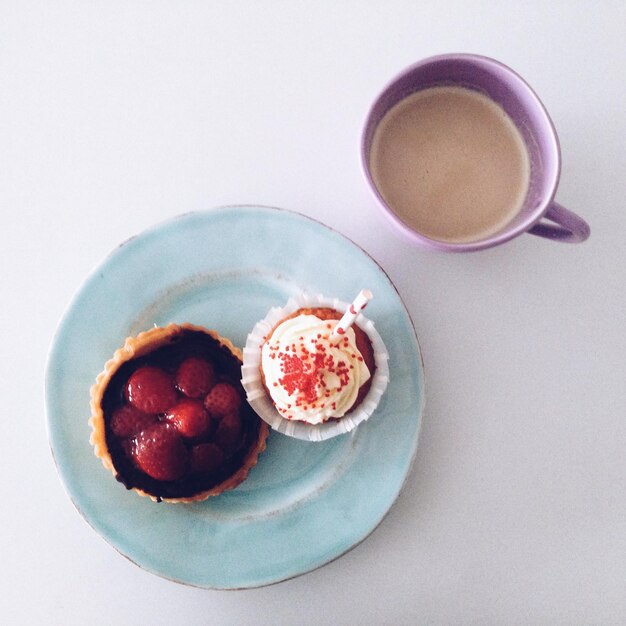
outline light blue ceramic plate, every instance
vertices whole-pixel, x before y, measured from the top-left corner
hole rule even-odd
[[[247,588],[277,582],[325,565],[364,539],[378,525],[397,497],[415,456],[423,402],[423,370],[418,344],[410,319],[392,283],[376,263],[352,242],[322,224],[289,211],[245,205],[183,215],[149,230],[120,246],[93,272],[73,300],[57,332],[48,362],[46,392],[49,439],[59,473],[73,502],[90,525],[121,553],[148,571],[176,581],[209,588]],[[89,446],[89,389],[106,361],[128,336],[155,325],[186,321],[214,328],[242,347],[248,332],[271,306],[280,305],[302,289],[350,300],[364,286],[375,293],[367,314],[374,321],[390,353],[390,384],[376,414],[353,432],[322,443],[308,443],[271,432],[267,448],[247,480],[233,491],[193,505],[158,504],[128,491],[105,470]]]

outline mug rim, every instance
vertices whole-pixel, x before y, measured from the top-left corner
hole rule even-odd
[[[544,216],[554,199],[560,178],[561,166],[561,152],[559,139],[553,122],[545,106],[536,92],[520,74],[499,60],[484,55],[472,53],[446,53],[423,58],[404,68],[386,83],[369,106],[362,128],[360,146],[362,171],[368,184],[384,214],[412,243],[431,248],[455,252],[474,251],[492,247],[506,242],[526,232]],[[400,81],[418,68],[435,62],[456,60],[486,66],[490,72],[494,66],[509,76],[529,95],[534,107],[539,112],[550,143],[550,148],[555,160],[555,165],[547,185],[548,191],[536,208],[530,211],[526,217],[513,227],[505,227],[504,231],[482,239],[464,242],[450,242],[427,237],[404,222],[383,198],[371,175],[369,161],[370,150],[366,150],[366,136],[371,128],[371,137],[384,116],[396,102],[386,109],[377,122],[373,124],[373,114],[387,93]],[[417,88],[413,93],[421,90]]]

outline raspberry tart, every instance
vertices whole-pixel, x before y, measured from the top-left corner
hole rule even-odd
[[[91,390],[92,426],[91,442],[95,453],[118,480],[128,488],[156,501],[179,502],[200,501],[235,487],[243,481],[265,447],[268,429],[247,403],[240,382],[241,352],[228,340],[205,328],[188,324],[171,324],[165,327],[157,327],[129,338],[106,364]]]

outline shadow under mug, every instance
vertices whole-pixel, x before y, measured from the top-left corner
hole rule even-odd
[[[407,68],[388,84],[372,105],[366,119],[361,141],[361,161],[365,177],[385,214],[413,243],[438,250],[465,252],[488,248],[505,242],[525,232],[562,242],[575,243],[585,241],[591,233],[588,224],[580,217],[554,201],[559,179],[561,159],[558,138],[552,122],[545,108],[531,87],[515,72],[496,60],[473,54],[446,54],[425,59]],[[459,242],[441,241],[427,237],[405,223],[385,201],[373,180],[370,168],[370,151],[375,130],[382,119],[391,108],[409,95],[426,88],[454,85],[479,91],[501,106],[518,128],[526,145],[530,162],[530,180],[524,203],[518,213],[508,224],[492,235],[478,240]]]

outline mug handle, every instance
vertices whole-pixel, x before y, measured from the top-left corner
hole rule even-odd
[[[577,243],[585,241],[590,236],[590,227],[583,219],[571,211],[556,202],[552,202],[544,216],[544,218],[555,223],[553,224],[539,222],[527,231],[531,234],[561,242],[568,243]]]

